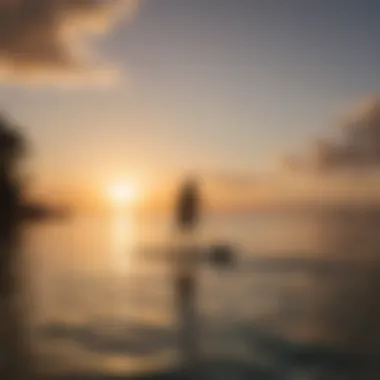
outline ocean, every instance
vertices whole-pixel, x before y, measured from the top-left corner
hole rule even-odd
[[[353,373],[356,360],[363,353],[357,348],[368,345],[362,335],[358,341],[356,331],[360,323],[368,325],[361,317],[367,313],[362,301],[377,283],[363,284],[364,273],[374,273],[373,249],[365,256],[363,247],[377,247],[375,243],[377,219],[354,215],[324,216],[312,214],[262,213],[230,213],[210,215],[203,220],[194,238],[201,249],[197,273],[197,335],[201,373],[204,378],[306,379],[329,378],[339,379]],[[146,374],[175,373],[180,364],[179,323],[174,303],[173,266],[168,254],[180,240],[168,215],[136,216],[129,212],[120,212],[107,218],[91,217],[76,217],[66,221],[57,221],[31,225],[24,231],[22,245],[22,279],[29,341],[34,360],[40,373],[52,375],[99,374],[110,376],[141,376]],[[207,248],[216,244],[227,244],[233,248],[236,260],[230,267],[219,268],[209,260]],[[374,228],[371,236],[369,225]]]

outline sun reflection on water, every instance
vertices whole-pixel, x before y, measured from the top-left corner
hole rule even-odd
[[[135,241],[134,229],[133,214],[130,210],[123,209],[115,211],[112,217],[110,228],[111,228],[111,258],[110,258],[112,269],[116,274],[122,275],[131,270],[132,257],[136,242]]]

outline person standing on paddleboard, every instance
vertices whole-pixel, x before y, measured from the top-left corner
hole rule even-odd
[[[192,179],[188,179],[182,186],[180,190],[176,207],[176,223],[179,234],[180,245],[177,249],[175,268],[175,301],[180,323],[180,342],[184,365],[190,367],[195,366],[196,357],[198,353],[197,342],[196,301],[196,282],[198,258],[198,251],[195,233],[199,222],[200,214],[200,197],[197,182]]]

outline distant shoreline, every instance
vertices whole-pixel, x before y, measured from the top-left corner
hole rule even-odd
[[[49,206],[40,204],[31,204],[22,206],[21,214],[24,221],[33,222],[39,222],[49,220],[64,220],[68,219],[72,216],[72,212],[68,208],[62,207]]]

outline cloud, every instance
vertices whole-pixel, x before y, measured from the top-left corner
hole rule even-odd
[[[126,17],[133,14],[137,7],[139,0],[0,0],[0,78],[9,81],[29,80],[36,81],[49,81],[59,78],[71,79],[75,77],[81,79],[88,80],[94,73],[103,80],[110,74],[104,70],[99,70],[94,63],[93,52],[90,46],[89,37],[105,33],[110,30],[121,17]]]
[[[311,170],[319,172],[336,171],[346,171],[370,169],[376,169],[380,168],[380,96],[373,96],[361,102],[348,113],[342,128],[341,133],[337,141],[330,141],[322,139],[314,141],[311,147],[309,147],[307,157],[287,156],[283,159],[283,165],[292,171],[300,171]]]

